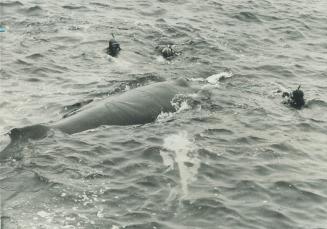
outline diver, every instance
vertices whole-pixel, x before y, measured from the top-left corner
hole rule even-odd
[[[107,54],[113,57],[115,57],[119,54],[120,50],[121,50],[120,45],[116,40],[114,34],[112,34],[112,36],[113,38],[109,40],[109,46],[106,51],[107,51]]]
[[[155,48],[159,51],[163,58],[168,59],[166,60],[171,60],[175,57],[181,54],[181,52],[176,50],[173,45],[167,44],[169,45],[160,45]]]
[[[284,92],[282,95],[283,98],[286,98],[286,101],[284,101],[284,104],[286,104],[292,107],[297,109],[301,109],[305,104],[304,96],[304,92],[301,90],[300,89],[301,85],[299,85],[298,88],[290,93],[288,92]]]

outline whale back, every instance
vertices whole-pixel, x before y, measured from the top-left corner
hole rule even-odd
[[[9,133],[10,141],[8,145],[0,152],[0,161],[7,158],[20,150],[29,138],[36,140],[46,137],[51,128],[58,129],[66,133],[71,134],[94,128],[103,125],[125,125],[144,124],[154,121],[161,112],[170,112],[175,110],[171,103],[172,100],[176,94],[188,92],[190,90],[186,81],[187,80],[179,79],[175,81],[163,82],[141,87],[131,90],[119,95],[109,97],[99,102],[89,104],[84,107],[77,113],[56,122],[48,124],[39,124],[12,129]]]
[[[186,92],[188,87],[187,82],[181,79],[176,80],[176,81],[162,82],[134,89],[119,95],[109,97],[95,104],[91,104],[75,114],[52,124],[49,126],[70,134],[83,131],[88,129],[92,129],[102,125],[125,125],[144,124],[154,121],[161,112],[171,112],[175,110],[171,103],[171,101],[176,94]]]

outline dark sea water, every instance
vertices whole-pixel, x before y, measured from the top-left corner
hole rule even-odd
[[[141,86],[161,81],[184,77],[203,90],[199,93],[180,95],[178,112],[160,115],[155,122],[144,125],[126,126],[105,126],[72,135],[54,131],[45,139],[28,141],[0,163],[1,228],[52,228],[166,229],[209,229],[220,228],[279,229],[283,228],[310,229],[327,229],[327,0],[264,0],[260,1],[230,0],[155,0],[151,1],[133,0],[20,1],[0,0],[0,24],[7,31],[0,33],[0,149],[8,143],[8,136],[4,135],[12,128],[58,120],[69,111],[70,105],[91,99],[97,100]],[[292,91],[300,85],[305,94],[306,108],[298,110],[283,105],[280,91]],[[171,61],[164,60],[155,49],[156,45],[173,43],[182,53]],[[123,49],[118,58],[109,57],[104,51],[113,32]]]

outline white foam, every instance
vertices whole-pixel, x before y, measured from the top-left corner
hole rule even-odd
[[[41,217],[45,218],[49,218],[51,214],[47,212],[43,211],[39,211],[38,213],[37,211],[37,215],[39,215]]]
[[[205,82],[206,80],[207,79],[199,78],[189,78],[190,81],[197,82]]]
[[[177,113],[177,114],[183,111],[184,111],[192,109],[188,102],[188,98],[192,96],[190,95],[189,94],[187,98],[183,95],[176,95],[171,102],[172,106],[175,108],[176,112],[161,112],[157,117],[156,121],[159,122],[166,122],[173,119],[175,114]]]
[[[188,186],[191,182],[195,180],[200,166],[200,161],[196,150],[196,146],[193,142],[188,139],[188,135],[186,131],[183,131],[176,134],[170,135],[165,138],[163,146],[168,152],[164,150],[159,153],[162,157],[165,165],[170,166],[171,169],[174,169],[173,163],[175,161],[179,170],[180,177],[183,195],[186,196],[189,194]]]
[[[131,89],[129,85],[126,85],[124,91],[129,91]]]
[[[174,156],[168,151],[160,151],[160,156],[161,156],[163,160],[163,164],[168,167],[166,171],[166,172],[174,169]]]
[[[231,72],[220,72],[222,73],[215,74],[210,76],[206,78],[206,81],[211,84],[215,85],[219,84],[219,81],[223,79],[232,77],[233,75],[233,73]]]
[[[192,107],[189,103],[190,100],[197,99],[195,98],[199,96],[196,94],[189,94],[185,95],[181,94],[177,94],[172,100],[171,103],[174,108],[175,108],[176,112],[176,113],[180,113],[180,112],[192,109]]]
[[[188,101],[182,101],[180,104],[180,106],[176,112],[177,113],[179,113],[183,111],[190,110],[191,108],[191,106],[186,102]]]
[[[163,63],[167,61],[161,56],[156,56],[156,61],[160,63]]]
[[[7,146],[10,142],[11,141],[9,135],[1,133],[0,136],[0,152],[2,152]]]
[[[105,209],[102,208],[101,207],[97,213],[97,217],[99,218],[103,218],[104,217],[103,210]]]
[[[174,113],[170,112],[161,112],[157,117],[156,121],[159,122],[166,122],[173,119],[174,115]]]

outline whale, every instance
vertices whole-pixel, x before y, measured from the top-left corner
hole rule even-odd
[[[56,129],[68,134],[72,134],[95,128],[104,125],[132,125],[149,123],[155,121],[158,116],[161,112],[174,112],[176,109],[171,102],[174,97],[178,94],[184,94],[190,92],[191,88],[187,80],[180,78],[175,80],[155,83],[149,85],[136,88],[117,95],[110,96],[102,100],[96,102],[92,102],[86,105],[76,112],[69,116],[60,120],[43,124],[37,124],[13,129],[8,133],[12,141],[26,139],[38,139],[46,137],[49,130],[52,129]]]
[[[91,104],[75,114],[50,125],[50,127],[61,130],[66,133],[71,134],[94,128],[103,125],[126,125],[145,124],[155,121],[158,115],[162,112],[173,112],[175,109],[171,102],[175,95],[181,93],[186,93],[189,88],[187,81],[183,79],[179,79],[174,81],[156,83],[151,85],[145,86],[130,90],[126,92],[116,96],[109,97],[95,104]]]

